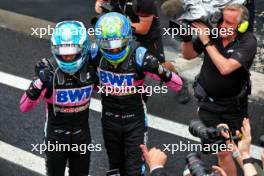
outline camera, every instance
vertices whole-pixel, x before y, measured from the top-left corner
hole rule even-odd
[[[170,19],[169,22],[169,26],[170,32],[176,40],[183,41],[190,41],[192,40],[191,31],[190,33],[191,22],[186,21],[182,22],[176,20],[178,19]],[[183,28],[186,32],[186,33],[182,35],[181,33],[176,33],[178,34],[174,35],[175,31],[174,33],[175,29],[177,32],[182,31],[184,30],[182,30]]]
[[[99,18],[104,14],[111,12],[113,12],[114,7],[108,2],[103,2],[101,6],[102,10],[102,14],[96,16],[91,19],[90,23],[93,25],[95,25]]]
[[[231,137],[231,133],[230,130],[220,127],[222,128],[207,127],[201,122],[203,121],[197,120],[192,120],[189,126],[189,131],[193,136],[198,137],[204,142],[206,143],[213,144],[219,144],[224,142],[228,139],[224,138],[221,134],[221,131],[227,131],[230,135]]]
[[[179,32],[181,32],[176,35],[175,39],[177,40],[184,41],[186,42],[191,41],[193,33],[195,35],[199,34],[198,33],[198,30],[196,33],[193,29],[192,31],[192,22],[201,22],[207,25],[210,30],[213,30],[214,28],[218,28],[219,25],[222,20],[222,13],[220,12],[216,12],[212,14],[209,15],[207,19],[197,19],[193,20],[181,19],[170,19],[169,22],[169,29],[172,30],[171,32],[173,33],[172,31],[175,30]],[[214,38],[215,38],[219,35],[217,33],[211,32],[210,31],[210,36]]]
[[[173,38],[186,42],[191,41],[191,35],[197,35],[198,33],[196,32],[193,34],[194,30],[191,29],[191,24],[194,22],[201,22],[207,25],[210,30],[210,34],[212,37],[216,37],[219,35],[216,29],[213,31],[214,28],[218,28],[220,23],[222,19],[222,9],[225,5],[234,1],[240,1],[238,0],[233,0],[211,1],[200,1],[198,2],[194,0],[168,0],[167,2],[163,3],[162,7],[163,13],[173,18],[169,22],[169,26],[170,30],[184,31],[188,31],[188,34],[179,34],[174,37]]]
[[[212,172],[212,173],[206,168],[204,163],[201,159],[201,156],[197,153],[191,153],[186,156],[186,170],[188,170],[189,171],[188,174],[184,174],[184,176],[188,176],[189,174],[190,173],[191,176],[220,176],[220,174]],[[187,171],[183,172],[186,173],[186,172]]]

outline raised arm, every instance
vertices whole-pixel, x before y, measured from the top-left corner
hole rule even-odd
[[[29,87],[26,91],[22,96],[20,100],[20,111],[23,112],[27,112],[34,108],[35,106],[39,104],[42,99],[44,98],[47,91],[47,87],[50,87],[51,84],[53,79],[53,74],[50,68],[46,59],[44,59],[37,63],[37,64],[35,68],[35,73],[36,75],[32,81]]]
[[[22,96],[20,100],[20,111],[23,112],[27,112],[34,108],[35,106],[39,104],[44,97],[45,93],[46,93],[47,89],[42,90],[42,86],[43,84],[40,79],[34,79],[31,83],[29,87],[26,91]]]

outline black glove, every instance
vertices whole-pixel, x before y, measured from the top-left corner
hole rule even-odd
[[[32,100],[37,100],[39,97],[41,93],[42,89],[42,85],[41,85],[42,83],[40,82],[41,80],[37,78],[34,78],[29,87],[26,91],[27,96]]]
[[[158,59],[153,56],[149,54],[148,53],[144,59],[143,66],[143,70],[148,72],[158,74],[159,63]]]
[[[35,70],[36,74],[42,82],[43,84],[42,88],[46,88],[52,84],[53,76],[53,71],[52,71],[50,66],[47,60],[46,59],[42,59],[41,61],[36,64]]]
[[[153,56],[149,54],[147,54],[144,60],[143,66],[143,70],[151,73],[157,74],[161,79],[161,81],[166,82],[170,81],[172,76],[172,75],[171,71],[170,71],[162,66],[159,62],[158,59]]]
[[[172,72],[167,69],[161,65],[159,65],[158,72],[159,77],[160,75],[161,81],[166,82],[170,81],[172,77]]]

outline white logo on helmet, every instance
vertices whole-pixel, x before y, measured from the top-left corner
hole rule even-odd
[[[70,28],[67,28],[63,29],[62,35],[62,39],[63,41],[67,41],[67,42],[71,40],[71,29]]]

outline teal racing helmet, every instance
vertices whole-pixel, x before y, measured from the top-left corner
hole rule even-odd
[[[51,38],[51,50],[54,57],[57,63],[59,68],[64,72],[69,74],[73,74],[79,70],[83,65],[85,63],[90,43],[88,35],[86,29],[83,24],[82,22],[76,21],[63,21],[59,23],[58,23],[55,28]],[[65,61],[62,57],[62,55],[75,55],[75,57],[70,61]]]
[[[100,31],[95,33],[96,35],[96,42],[100,49],[105,59],[109,61],[111,64],[116,65],[124,61],[128,55],[130,51],[131,46],[131,42],[133,38],[132,35],[132,31],[131,24],[130,20],[123,15],[119,13],[114,12],[110,12],[100,17],[97,22],[95,26],[96,31]],[[115,49],[118,49],[116,53],[116,51],[114,52]]]

